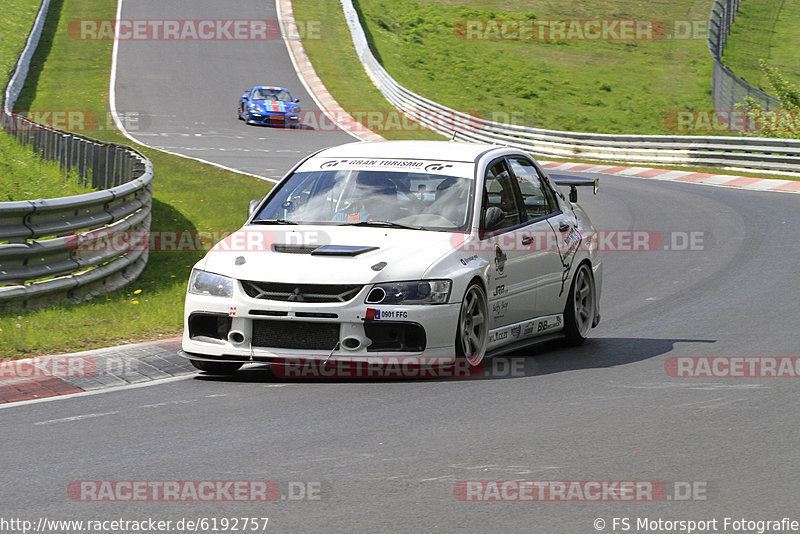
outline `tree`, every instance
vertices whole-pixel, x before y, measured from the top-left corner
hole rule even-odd
[[[777,138],[800,138],[800,91],[791,83],[785,79],[778,69],[761,60],[760,65],[782,106],[780,110],[771,111],[763,110],[757,102],[749,97],[745,97],[745,104],[736,106],[746,112],[748,117],[762,136]]]

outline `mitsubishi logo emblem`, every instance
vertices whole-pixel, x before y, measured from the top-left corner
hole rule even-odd
[[[299,288],[300,287],[296,287],[288,298],[288,301],[297,302],[303,302],[304,300]]]

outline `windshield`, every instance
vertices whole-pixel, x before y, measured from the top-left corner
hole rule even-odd
[[[382,222],[428,230],[453,231],[466,229],[472,200],[472,179],[422,173],[363,170],[323,170],[296,173],[285,181],[255,217],[254,221],[284,221],[302,224],[366,224]]]
[[[293,101],[289,92],[284,90],[262,89],[258,89],[253,92],[252,99],[255,100],[275,100],[287,102]]]

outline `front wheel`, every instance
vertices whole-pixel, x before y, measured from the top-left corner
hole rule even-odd
[[[215,362],[200,360],[190,360],[190,363],[196,368],[207,373],[217,375],[233,375],[243,365],[242,363],[222,362]]]
[[[582,344],[587,338],[587,334],[592,325],[596,309],[596,290],[592,272],[587,264],[583,263],[578,268],[573,278],[564,313],[565,319],[564,333],[566,337],[566,343],[575,346]]]
[[[486,294],[480,284],[473,282],[468,288],[462,301],[458,322],[455,342],[456,356],[466,358],[471,366],[476,366],[481,363],[485,355],[488,342],[488,310]]]

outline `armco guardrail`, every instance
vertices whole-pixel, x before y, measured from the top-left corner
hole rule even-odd
[[[462,140],[501,144],[517,147],[527,151],[537,157],[581,158],[590,160],[677,165],[715,166],[730,169],[800,176],[800,140],[745,137],[594,134],[548,130],[496,122],[475,117],[444,106],[406,89],[390,76],[372,54],[352,0],[341,0],[344,12],[358,56],[372,80],[388,101],[411,118],[440,133]]]
[[[62,169],[101,190],[69,197],[8,202],[0,202],[0,307],[38,307],[64,299],[79,301],[119,288],[137,277],[145,267],[148,257],[146,248],[137,243],[114,242],[112,246],[86,246],[98,242],[99,236],[127,230],[148,231],[150,227],[152,164],[145,156],[130,147],[96,140],[36,123],[11,111],[24,83],[30,61],[39,39],[50,0],[44,0],[20,59],[5,91],[0,119],[6,133],[14,136],[23,144],[30,145],[42,158],[59,162]]]
[[[720,110],[736,110],[736,104],[745,104],[745,97],[750,97],[765,110],[776,110],[782,107],[779,99],[768,94],[760,88],[754,87],[737,75],[722,63],[722,58],[727,39],[740,4],[741,0],[715,0],[709,18],[708,45],[714,64],[712,88],[712,93],[715,109]]]

